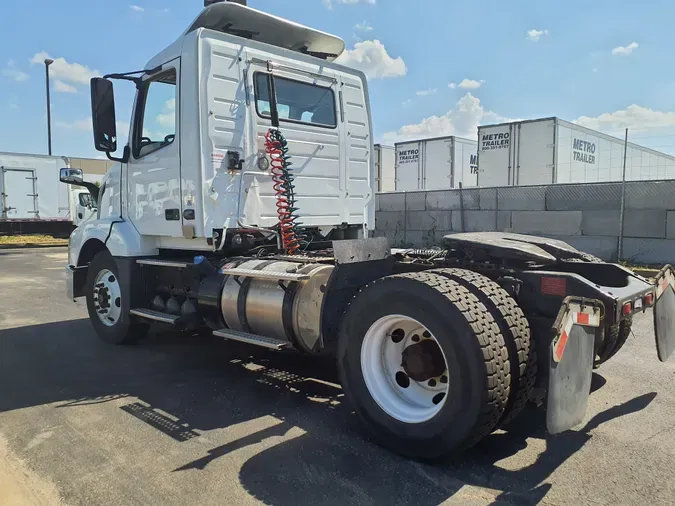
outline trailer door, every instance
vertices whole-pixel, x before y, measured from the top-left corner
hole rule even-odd
[[[2,167],[3,186],[3,216],[7,219],[32,219],[37,218],[36,204],[35,183],[34,170],[30,169],[15,169]]]

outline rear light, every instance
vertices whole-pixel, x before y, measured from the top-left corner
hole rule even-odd
[[[623,315],[627,315],[631,313],[632,309],[632,302],[625,302],[622,308],[622,313]]]
[[[544,295],[551,295],[563,297],[566,295],[566,278],[558,277],[541,277],[541,293]]]
[[[645,304],[646,306],[650,306],[653,304],[654,300],[654,294],[652,293],[647,293],[644,298]]]

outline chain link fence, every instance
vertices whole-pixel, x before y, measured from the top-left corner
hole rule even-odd
[[[428,247],[440,244],[444,235],[463,232],[498,231],[546,236],[564,240],[576,247],[610,261],[624,260],[635,263],[656,264],[675,262],[675,180],[659,181],[634,181],[623,183],[596,183],[487,188],[474,188],[377,194],[376,235],[387,237],[393,247]]]

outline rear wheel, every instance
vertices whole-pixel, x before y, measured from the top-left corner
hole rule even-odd
[[[522,310],[508,292],[499,285],[483,275],[473,271],[462,269],[439,269],[428,272],[436,273],[454,280],[464,286],[478,297],[481,302],[487,307],[498,326],[504,338],[509,353],[511,380],[509,401],[501,424],[506,424],[517,416],[530,399],[535,385],[537,369],[537,354],[531,339],[529,324]]]
[[[597,357],[594,365],[597,367],[612,358],[625,344],[631,332],[632,324],[632,316],[628,316],[619,323],[613,325],[606,328],[604,339],[600,345],[597,352]]]
[[[106,250],[98,253],[89,265],[87,274],[86,295],[89,317],[100,339],[111,344],[133,344],[146,335],[149,325],[142,323],[133,322],[123,312],[126,306],[122,300],[124,296],[117,266],[111,254]]]
[[[510,380],[508,352],[498,326],[483,304],[468,290],[452,280],[431,273],[410,273],[379,279],[366,286],[356,295],[347,311],[339,334],[338,351],[338,365],[345,395],[373,437],[382,445],[402,455],[426,460],[435,459],[475,443],[493,430],[503,414],[508,400]]]

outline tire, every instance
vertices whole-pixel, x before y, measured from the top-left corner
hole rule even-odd
[[[367,285],[355,296],[346,312],[338,336],[338,367],[345,396],[375,441],[398,454],[418,460],[435,460],[473,445],[494,430],[505,411],[509,395],[510,376],[508,351],[498,326],[491,315],[475,295],[455,281],[436,274],[421,272],[396,275],[377,280]],[[372,376],[372,368],[366,359],[372,331],[388,318],[413,319],[427,330],[423,335],[434,340],[442,352],[447,368],[446,393],[441,404],[431,416],[411,422],[391,415],[375,397],[367,384],[366,376]],[[394,342],[395,331],[383,337],[383,345],[389,346],[389,339]],[[391,377],[388,382],[390,390],[397,390]],[[413,387],[427,384],[415,383]]]
[[[598,350],[595,365],[597,367],[612,358],[625,344],[631,332],[632,324],[632,316],[628,316],[618,324],[615,324],[607,328],[605,332],[605,337]]]
[[[509,400],[500,425],[506,425],[518,415],[530,399],[536,382],[537,366],[537,359],[536,348],[531,341],[531,334],[529,324],[522,310],[508,292],[499,285],[482,274],[469,270],[448,268],[429,271],[454,280],[472,292],[486,307],[499,327],[508,350],[510,365],[511,380]]]
[[[87,275],[86,292],[87,307],[90,320],[101,340],[109,344],[122,345],[134,344],[147,334],[149,326],[144,323],[132,322],[128,316],[122,313],[127,308],[121,299],[125,291],[118,278],[119,272],[115,260],[108,251],[104,250],[98,253],[89,265]],[[118,291],[106,289],[106,308],[101,309],[99,301],[101,294],[100,289],[95,286],[99,277],[105,272],[109,273],[106,282],[112,287],[116,281],[119,287]],[[99,311],[108,311],[105,318],[99,316]]]

